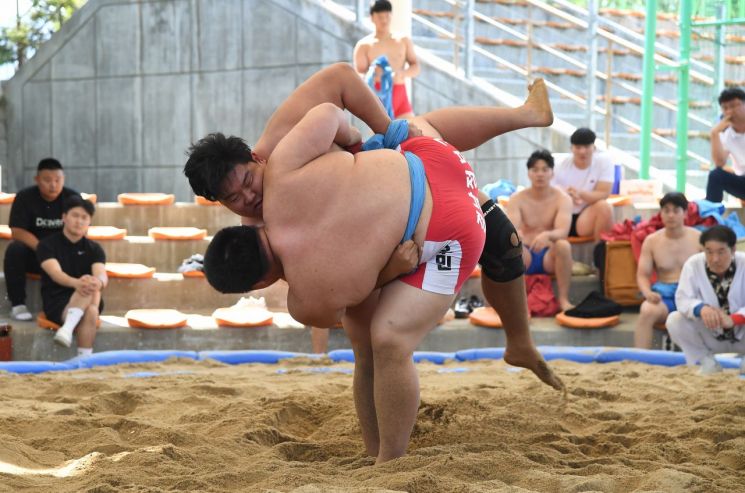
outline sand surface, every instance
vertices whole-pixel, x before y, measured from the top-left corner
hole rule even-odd
[[[443,366],[420,364],[422,401],[408,456],[376,468],[364,453],[351,401],[351,365],[323,365],[307,360],[273,366],[251,365],[230,367],[213,362],[171,361],[164,364],[124,365],[100,369],[28,376],[0,374],[0,491],[106,492],[215,491],[373,492],[384,491],[443,492],[619,492],[642,491],[687,492],[745,492],[745,381],[732,371],[706,378],[696,376],[693,369],[653,367],[635,363],[585,365],[555,361],[554,366],[570,387],[566,400],[525,371],[516,371],[501,362],[454,363]]]

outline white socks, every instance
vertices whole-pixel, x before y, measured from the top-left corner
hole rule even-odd
[[[92,354],[93,350],[92,348],[81,348],[79,347],[77,351],[78,356],[88,356]]]
[[[81,308],[72,307],[67,310],[67,313],[64,323],[58,331],[67,334],[71,335],[79,323],[83,316],[84,312]]]

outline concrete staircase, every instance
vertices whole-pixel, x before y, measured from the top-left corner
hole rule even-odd
[[[587,97],[590,83],[586,68],[576,66],[589,63],[589,32],[562,17],[520,1],[494,0],[476,0],[476,12],[507,28],[502,30],[481,19],[475,21],[475,46],[529,71],[532,77],[541,76],[576,95]],[[640,98],[642,66],[642,56],[633,50],[600,38],[598,45],[598,71],[609,71],[618,83],[607,87],[604,81],[597,80],[597,106],[606,106],[606,89],[612,116],[607,143],[638,159],[639,153],[639,133],[619,119],[625,119],[638,125],[641,118]],[[688,150],[709,160],[708,132],[711,126],[698,120],[712,121],[716,116],[716,104],[712,104],[714,88],[697,77],[691,77]],[[444,0],[413,0],[414,14],[446,30],[463,36],[463,10]],[[522,96],[526,78],[477,53],[474,57],[474,75],[511,94]],[[415,20],[412,35],[417,45],[448,61],[459,59],[462,66],[464,53],[450,40]],[[638,38],[643,34],[644,16],[633,12],[602,9],[601,16],[620,25],[613,33],[636,45],[644,45]],[[725,78],[728,85],[742,85],[745,81],[745,47],[742,37],[734,34],[728,38]],[[575,126],[588,126],[584,106],[552,91],[551,97],[556,117]],[[675,184],[675,149],[652,140],[652,162],[667,186]],[[656,104],[653,116],[654,133],[675,143],[676,113]],[[676,107],[677,89],[677,75],[673,72],[657,71],[654,95]],[[694,52],[693,70],[710,77],[713,73],[711,67],[714,44],[704,38],[696,41],[699,50]],[[677,52],[676,19],[668,15],[658,15],[658,45],[668,46]],[[687,178],[689,183],[701,189],[705,188],[708,167],[690,158]],[[538,43],[574,58],[574,63],[535,47]],[[567,12],[565,8],[559,9],[585,22],[590,18],[586,11],[578,8]],[[595,127],[600,138],[605,137],[605,118],[598,114]],[[518,36],[527,36],[530,31],[533,47]],[[557,2],[547,1],[550,6],[561,7]]]

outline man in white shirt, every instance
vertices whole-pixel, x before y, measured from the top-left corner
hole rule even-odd
[[[563,190],[572,198],[573,206],[572,222],[569,234],[570,237],[592,236],[596,241],[600,239],[600,234],[611,229],[613,225],[612,207],[606,200],[610,194],[614,179],[614,167],[611,157],[606,153],[597,152],[594,144],[596,137],[595,133],[588,128],[578,128],[570,138],[572,155],[563,160],[555,169],[553,184]]]
[[[706,199],[713,202],[722,202],[724,191],[740,199],[745,199],[745,91],[738,88],[729,88],[722,91],[719,97],[719,102],[723,117],[717,125],[711,130],[711,147],[712,161],[715,165],[708,178]],[[724,168],[730,156],[732,160],[732,172]]]
[[[704,252],[693,255],[684,263],[675,297],[678,311],[672,313],[668,316],[666,325],[671,339],[682,348],[688,365],[701,364],[700,374],[709,374],[721,371],[721,367],[713,357],[718,353],[745,353],[745,252],[735,252],[736,234],[725,225],[715,225],[699,236]],[[741,373],[745,371],[745,359],[740,368]]]

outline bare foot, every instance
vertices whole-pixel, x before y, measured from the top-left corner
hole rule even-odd
[[[576,307],[567,300],[559,300],[559,304],[562,311],[566,311],[574,308]]]
[[[542,78],[538,78],[528,86],[529,93],[522,108],[531,114],[531,126],[538,127],[549,127],[553,122],[553,113],[551,107],[545,82]]]
[[[533,347],[520,351],[515,351],[508,348],[504,351],[504,361],[513,366],[525,368],[530,370],[543,382],[557,390],[566,392],[565,386],[562,380],[553,371],[547,364],[540,353]]]

